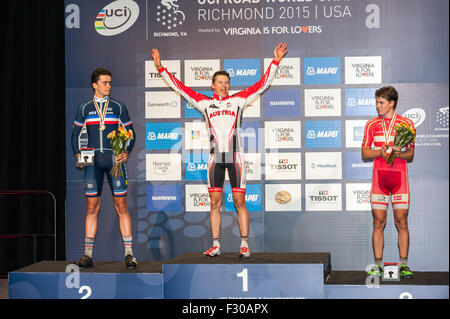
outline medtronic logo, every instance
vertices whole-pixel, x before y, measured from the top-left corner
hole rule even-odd
[[[341,121],[305,121],[305,136],[306,134],[305,145],[306,147],[315,148],[341,147]]]
[[[229,73],[231,80],[231,85],[236,86],[247,86],[251,85],[256,82],[260,79],[260,59],[239,59],[237,60],[233,59],[228,60],[224,60],[224,69]]]
[[[305,84],[337,84],[341,83],[340,74],[340,57],[321,57],[319,58],[305,58],[304,67]]]
[[[97,15],[94,24],[96,31],[100,34],[104,36],[111,36],[119,34],[127,30],[135,23],[138,18],[139,14],[139,7],[137,3],[131,0],[119,0],[110,3],[101,10]]]

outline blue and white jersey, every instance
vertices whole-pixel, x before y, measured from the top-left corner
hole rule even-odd
[[[79,106],[77,112],[73,127],[72,138],[72,147],[75,154],[80,153],[79,140],[83,127],[86,127],[88,141],[86,146],[100,152],[112,151],[111,145],[107,135],[112,131],[123,125],[128,130],[133,130],[133,139],[129,140],[126,150],[130,152],[135,142],[135,132],[125,104],[109,97],[99,98],[94,96],[94,98],[84,103]],[[104,130],[100,130],[102,122],[104,126]]]

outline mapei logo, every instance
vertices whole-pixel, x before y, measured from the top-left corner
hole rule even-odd
[[[261,212],[261,185],[257,184],[247,184],[246,189],[245,197],[246,203],[247,208],[249,212]],[[230,184],[226,184],[225,187],[225,197],[226,195],[225,210],[228,212],[236,212],[233,200],[233,197]]]
[[[317,58],[305,58],[304,67],[305,84],[337,84],[341,83],[340,69],[341,69],[339,57],[319,57]]]
[[[137,3],[131,0],[118,0],[113,2],[112,2],[103,8],[97,15],[94,24],[96,31],[100,34],[104,36],[111,36],[119,34],[125,31],[131,27],[137,20],[139,15],[139,7]]]
[[[355,116],[377,116],[376,105],[375,94],[376,88],[349,88],[345,90],[345,101],[346,115]]]
[[[236,86],[247,86],[251,85],[256,82],[260,79],[260,59],[225,59],[224,62],[224,69],[229,73],[231,80],[231,85]]]
[[[181,125],[178,123],[146,123],[146,149],[179,149],[181,146]]]
[[[341,121],[305,121],[305,136],[306,134],[305,145],[307,147],[316,148],[341,147]]]

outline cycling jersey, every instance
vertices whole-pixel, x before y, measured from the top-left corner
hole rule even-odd
[[[122,125],[128,130],[133,129],[132,122],[129,117],[125,104],[111,98],[106,97],[102,99],[96,97],[80,105],[78,108],[73,128],[72,137],[72,147],[75,154],[80,154],[79,138],[83,127],[86,126],[88,141],[87,147],[92,148],[96,151],[102,152],[107,151],[112,151],[110,142],[107,138],[108,134]],[[126,149],[130,151],[134,145],[135,139],[130,139]],[[101,130],[100,131],[101,119],[104,116],[105,129]],[[105,109],[105,105],[107,105],[106,114],[104,114]],[[95,103],[97,105],[100,111],[97,111]]]
[[[163,67],[158,70],[167,83],[177,92],[181,94],[189,103],[202,113],[210,136],[210,155],[208,167],[208,188],[210,192],[222,192],[225,173],[225,168],[227,168],[230,179],[230,183],[233,191],[241,192],[245,192],[246,183],[245,174],[245,165],[243,159],[243,150],[240,135],[243,111],[256,97],[269,87],[275,75],[279,62],[273,59],[265,73],[260,80],[248,88],[231,96],[221,97],[214,93],[212,99],[187,87]]]
[[[107,173],[108,182],[115,197],[125,196],[127,193],[127,179],[125,166],[122,162],[123,177],[113,177],[110,173],[113,163],[113,154],[110,142],[107,136],[110,132],[122,125],[128,130],[133,130],[133,136],[136,136],[126,108],[124,104],[118,101],[108,97],[102,98],[95,97],[79,106],[77,112],[73,127],[72,138],[72,147],[75,154],[80,154],[80,144],[79,142],[83,127],[86,127],[88,143],[86,147],[94,149],[95,154],[94,165],[84,167],[84,177],[85,195],[88,197],[97,197],[101,196],[104,174]],[[127,140],[128,143],[126,149],[129,153],[134,145],[135,139]],[[104,118],[104,129],[100,131],[101,125],[101,118]]]
[[[176,78],[163,67],[158,70],[162,76],[171,87],[180,94],[192,105],[201,112],[205,119],[205,122],[209,131],[211,144],[210,149],[211,153],[217,152],[221,153],[233,151],[241,151],[241,142],[239,137],[242,118],[242,113],[247,105],[266,89],[268,88],[276,72],[279,62],[275,60],[273,60],[260,81],[248,88],[231,96],[221,97],[215,94],[212,98],[206,96],[187,87]]]
[[[387,210],[389,202],[390,196],[392,196],[392,204],[394,209],[409,209],[410,195],[408,177],[407,163],[405,159],[396,158],[392,166],[385,161],[381,156],[374,159],[372,179],[371,198],[371,205],[373,209]],[[372,147],[375,150],[381,149],[382,145],[388,145],[392,147],[395,137],[396,131],[392,128],[402,123],[409,125],[415,131],[414,125],[412,121],[395,113],[392,119],[385,119],[380,116],[370,120],[365,124],[364,135],[362,146]],[[406,147],[414,147],[414,142]]]

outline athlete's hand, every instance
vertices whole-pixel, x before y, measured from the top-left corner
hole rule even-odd
[[[275,48],[273,53],[274,55],[274,60],[279,61],[282,59],[287,52],[288,48],[286,43],[280,42]]]
[[[152,50],[152,55],[154,62],[155,67],[157,71],[161,68],[161,61],[159,51],[155,48],[153,49]]]
[[[396,154],[397,157],[401,152],[401,147],[393,147],[393,150]]]
[[[128,158],[128,151],[126,151],[120,154],[116,157],[116,162],[118,163],[122,163],[127,162]]]
[[[79,165],[78,161],[79,162],[78,158],[82,155],[80,153],[75,155],[76,157],[76,162],[75,162],[77,170],[78,169],[82,169],[84,167],[80,165]]]
[[[382,145],[380,151],[381,149],[381,155],[384,159],[385,158],[388,156],[387,151],[388,147],[387,149],[387,145]]]

